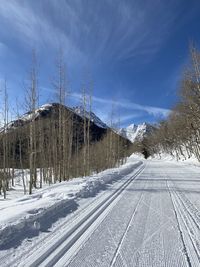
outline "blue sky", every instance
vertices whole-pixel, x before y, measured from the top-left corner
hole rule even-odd
[[[55,94],[52,87],[52,77],[55,71],[55,61],[60,45],[63,49],[67,68],[68,87],[72,95],[68,101],[71,106],[79,104],[82,87],[88,80],[92,80],[93,88],[93,110],[103,120],[109,123],[112,108],[117,121],[120,119],[122,127],[131,123],[150,122],[155,122],[165,117],[170,109],[177,100],[176,93],[183,70],[188,61],[189,56],[188,47],[191,40],[195,42],[198,48],[200,41],[200,21],[199,17],[200,1],[196,0],[70,0],[0,0],[0,79],[7,79],[10,101],[14,109],[15,98],[24,103],[24,81],[27,77],[30,64],[32,47],[37,50],[39,65],[39,87],[41,104],[55,100]]]

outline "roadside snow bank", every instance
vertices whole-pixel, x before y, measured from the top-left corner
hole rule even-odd
[[[149,159],[155,160],[159,160],[180,163],[187,165],[195,166],[200,167],[200,163],[199,162],[195,156],[191,156],[190,158],[186,158],[182,155],[179,155],[179,158],[176,157],[171,155],[172,154],[164,153],[160,153],[159,155],[157,154],[153,156],[149,157]]]
[[[14,199],[0,201],[0,246],[13,239],[23,231],[28,231],[39,230],[43,223],[47,223],[49,218],[55,215],[55,213],[63,208],[71,210],[73,206],[77,205],[76,200],[81,197],[89,197],[93,196],[105,187],[105,185],[114,181],[122,178],[132,172],[143,163],[141,159],[131,156],[126,163],[118,168],[109,169],[94,175],[82,178],[75,178],[69,181],[53,185],[39,190],[32,195],[26,195],[22,197]]]

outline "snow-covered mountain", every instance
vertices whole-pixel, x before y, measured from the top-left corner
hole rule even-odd
[[[96,116],[93,112],[89,112],[83,109],[83,107],[79,106],[78,107],[74,107],[73,110],[74,112],[83,118],[84,118],[84,116],[89,119],[91,119],[89,120],[98,126],[98,127],[105,128],[105,129],[109,127],[103,122],[102,122],[100,118]]]
[[[93,143],[97,142],[102,139],[107,132],[111,129],[104,123],[93,113],[89,114],[85,112],[81,113],[81,109],[76,108],[72,108],[58,103],[50,103],[41,106],[33,112],[28,112],[17,118],[17,119],[10,122],[4,127],[0,128],[0,133],[7,133],[11,136],[16,133],[22,134],[22,138],[27,145],[28,135],[29,131],[27,131],[29,125],[35,120],[35,124],[36,136],[39,136],[39,132],[41,129],[46,133],[44,133],[48,140],[48,135],[52,133],[49,129],[49,125],[53,125],[57,128],[59,117],[59,113],[62,109],[63,114],[66,118],[70,118],[73,122],[72,132],[73,140],[71,141],[79,142],[80,148],[84,141],[84,133],[83,135],[84,127],[84,113],[86,118],[86,122],[87,124],[90,118],[90,141]],[[24,153],[28,152],[26,146],[24,146]]]
[[[43,105],[37,109],[36,109],[35,113],[29,112],[26,113],[17,119],[12,121],[6,126],[6,132],[7,131],[17,128],[26,124],[32,121],[32,120],[36,120],[50,116],[54,113],[56,117],[60,106],[60,104],[56,103],[49,103],[44,105]],[[132,124],[125,128],[122,128],[118,130],[114,130],[116,133],[129,140],[132,142],[136,141],[140,141],[146,136],[152,132],[152,131],[156,128],[151,125],[147,123],[143,123],[138,125],[134,124]],[[74,120],[83,120],[84,116],[91,121],[91,123],[101,131],[106,131],[109,127],[97,116],[93,112],[89,112],[83,109],[83,107],[79,106],[71,108],[69,107],[64,106],[64,108],[73,114],[77,118]],[[5,129],[1,128],[0,132],[5,131]]]
[[[6,127],[6,131],[14,129],[24,125],[34,120],[36,120],[40,118],[43,118],[57,112],[59,110],[60,104],[56,103],[50,103],[40,106],[37,110],[36,108],[35,113],[29,112],[26,113],[19,117],[19,118],[12,121],[7,124]],[[108,127],[104,122],[102,122],[100,118],[96,116],[93,112],[88,113],[90,112],[84,111],[85,110],[81,107],[76,107],[72,108],[65,106],[63,107],[73,114],[76,114],[76,118],[78,116],[79,118],[84,119],[84,116],[88,119],[94,124],[98,127],[105,129],[109,128]],[[0,131],[1,132],[5,131],[5,129],[2,127]]]
[[[134,124],[132,124],[125,128],[121,128],[117,133],[126,138],[132,142],[138,141],[142,141],[144,138],[145,137],[152,133],[152,132],[154,129],[155,128],[151,125],[145,122],[143,123],[138,125]]]

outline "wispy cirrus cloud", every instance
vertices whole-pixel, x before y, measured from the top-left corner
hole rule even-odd
[[[11,30],[6,33],[11,33],[22,43],[32,46],[43,46],[43,49],[48,49],[49,46],[56,47],[61,45],[65,48],[66,58],[77,58],[83,61],[96,61],[96,65],[103,60],[107,62],[121,61],[136,57],[150,58],[158,50],[168,35],[168,31],[177,15],[173,10],[174,6],[167,5],[161,1],[150,1],[146,2],[137,0],[133,1],[116,1],[108,0],[98,1],[88,0],[84,1],[76,0],[70,1],[60,0],[59,3],[54,0],[33,1],[15,0],[4,1],[0,8],[0,16],[2,24]]]
[[[6,26],[1,28],[1,32],[4,36],[8,35],[12,32],[12,37],[19,46],[25,47],[30,50],[33,48],[37,48],[40,52],[49,50],[50,54],[51,49],[58,50],[59,47],[64,47],[64,53],[67,58],[69,63],[77,63],[76,59],[84,61],[84,55],[66,32],[64,32],[61,28],[54,24],[52,20],[45,14],[47,12],[41,13],[41,12],[45,7],[48,11],[48,6],[55,1],[50,1],[46,2],[45,0],[35,6],[33,5],[34,1],[12,0],[9,1],[5,1],[3,5],[0,6],[0,16],[2,25]]]
[[[12,84],[16,85],[16,81],[27,68],[30,60],[29,56],[32,47],[37,49],[43,70],[42,86],[49,88],[49,77],[55,74],[55,67],[53,61],[56,56],[59,47],[62,46],[71,77],[69,77],[70,87],[77,91],[81,86],[81,70],[90,69],[94,78],[94,94],[100,97],[92,97],[96,108],[103,118],[109,112],[113,103],[120,108],[121,121],[126,121],[137,118],[143,114],[147,115],[147,119],[151,117],[155,118],[166,117],[170,110],[156,106],[156,100],[150,97],[149,102],[153,105],[142,105],[134,102],[133,90],[140,100],[145,94],[145,90],[150,90],[159,97],[157,103],[169,106],[171,104],[165,101],[159,103],[160,95],[163,91],[163,84],[151,82],[160,79],[156,76],[161,67],[156,57],[166,43],[169,36],[174,34],[174,27],[180,23],[178,19],[182,5],[182,0],[173,1],[119,0],[58,0],[44,0],[40,1],[30,0],[5,0],[0,7],[0,18],[1,22],[0,33],[1,40],[14,55],[9,54],[6,61],[1,60],[0,65],[1,72],[8,66],[6,72],[17,75],[13,79]],[[111,95],[126,96],[129,100],[114,101],[110,100]],[[143,82],[147,76],[151,79],[148,86]],[[43,93],[42,97],[47,98],[47,93]],[[104,88],[110,88],[109,92]],[[159,87],[162,92],[158,93]],[[141,120],[146,119],[144,115]],[[103,105],[104,110],[100,111]],[[162,56],[167,51],[163,51]]]
[[[94,102],[98,104],[104,104],[104,108],[106,108],[105,105],[111,110],[113,105],[116,107],[126,109],[130,111],[145,112],[149,114],[150,115],[154,115],[152,116],[161,118],[160,117],[164,118],[167,117],[170,112],[170,110],[168,109],[157,107],[150,106],[137,104],[138,103],[131,102],[127,100],[114,101],[110,99],[100,98],[101,97],[92,96],[92,102]],[[135,114],[131,114],[124,116],[124,120],[126,120],[137,117],[139,113],[133,113]],[[82,95],[78,93],[73,93],[69,96],[80,100],[82,97]],[[90,97],[86,95],[86,97],[88,97],[89,98]]]

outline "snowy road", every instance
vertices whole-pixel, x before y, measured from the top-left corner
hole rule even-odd
[[[36,241],[31,239],[32,245],[25,247],[26,242],[17,248],[9,251],[1,258],[1,266],[66,266],[73,267],[114,266],[118,267],[125,266],[131,267],[136,266],[200,266],[200,173],[199,168],[175,163],[148,160],[144,165],[111,186],[101,194],[95,197],[81,210],[68,219],[63,218],[62,223],[58,224],[50,233],[38,236]]]

